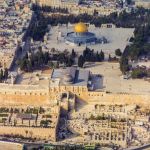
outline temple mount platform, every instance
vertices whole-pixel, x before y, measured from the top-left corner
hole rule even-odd
[[[130,44],[129,40],[133,35],[134,29],[132,28],[107,28],[95,27],[94,25],[86,24],[87,28],[88,28],[88,32],[93,33],[97,39],[101,39],[107,39],[107,43],[97,43],[97,41],[96,39],[96,44],[89,43],[85,44],[78,45],[70,42],[68,45],[66,42],[66,38],[68,33],[74,33],[75,35],[75,28],[76,24],[69,24],[67,25],[49,26],[49,30],[46,34],[44,38],[44,43],[43,43],[39,45],[43,45],[42,48],[43,51],[51,51],[52,48],[54,48],[59,51],[68,50],[68,51],[72,51],[73,48],[77,53],[82,53],[84,49],[88,46],[91,49],[93,49],[100,52],[102,50],[105,54],[105,56],[109,56],[110,53],[112,55],[110,56],[115,56],[115,50],[119,48],[122,52],[125,49],[126,45]],[[71,36],[72,34],[68,35]],[[38,46],[38,41],[37,44]]]

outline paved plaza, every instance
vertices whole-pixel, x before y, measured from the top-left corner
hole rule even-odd
[[[129,41],[130,37],[132,37],[134,30],[135,29],[129,28],[97,28],[92,25],[90,25],[88,29],[89,32],[95,33],[95,34],[97,38],[101,38],[105,37],[108,41],[108,43],[103,44],[87,45],[90,48],[96,50],[94,51],[99,51],[103,50],[104,51],[106,55],[112,54],[113,55],[116,49],[120,48],[123,51],[125,48],[128,43],[129,45]],[[52,27],[50,30],[47,43],[46,41],[46,46],[45,50],[53,48],[57,49],[61,51],[65,49],[67,49],[71,51],[73,49],[78,52],[80,53],[85,49],[86,45],[79,46],[68,45],[66,44],[64,39],[65,35],[69,32],[74,32],[74,25],[69,25],[67,28],[66,26]]]
[[[86,68],[91,71],[91,72],[96,74],[100,74],[105,77],[103,77],[103,84],[104,90],[111,92],[118,93],[120,92],[125,93],[132,93],[145,94],[150,93],[150,82],[143,79],[123,79],[123,77],[119,67],[119,63],[113,63],[106,62],[102,63],[97,63],[91,67]]]

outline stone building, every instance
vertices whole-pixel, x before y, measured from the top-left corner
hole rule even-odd
[[[77,24],[76,25],[74,29],[74,32],[67,33],[67,36],[65,38],[67,44],[71,44],[72,46],[72,44],[79,45],[79,46],[83,44],[89,45],[94,44],[95,44],[99,41],[98,40],[95,35],[94,33],[88,32],[88,27],[83,23],[81,22]]]
[[[147,9],[150,9],[150,1],[148,0],[137,0],[136,2],[135,0],[135,5],[138,7],[143,7]]]

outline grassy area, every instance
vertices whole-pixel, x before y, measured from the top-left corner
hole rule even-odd
[[[8,117],[8,114],[0,114],[0,117]]]
[[[95,150],[95,146],[91,146],[93,145],[89,146],[85,146],[85,148],[83,149],[88,150]]]

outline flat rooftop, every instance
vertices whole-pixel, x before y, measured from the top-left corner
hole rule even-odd
[[[89,72],[88,70],[78,69],[74,67],[68,67],[70,68],[62,69],[63,68],[59,69],[54,69],[54,70],[51,76],[52,81],[51,84],[52,86],[65,85],[83,86],[87,86],[89,78]],[[69,80],[72,80],[70,84],[70,81],[69,83],[65,82],[64,84],[64,79],[65,81],[70,79],[67,79],[70,77],[71,79]],[[66,76],[67,74],[67,78]]]
[[[35,85],[43,87],[47,87],[49,86],[49,82],[50,76],[52,72],[52,70],[50,69],[45,69],[41,71],[37,71],[39,70],[29,73],[25,73],[19,74],[16,80],[15,84],[18,85]]]

